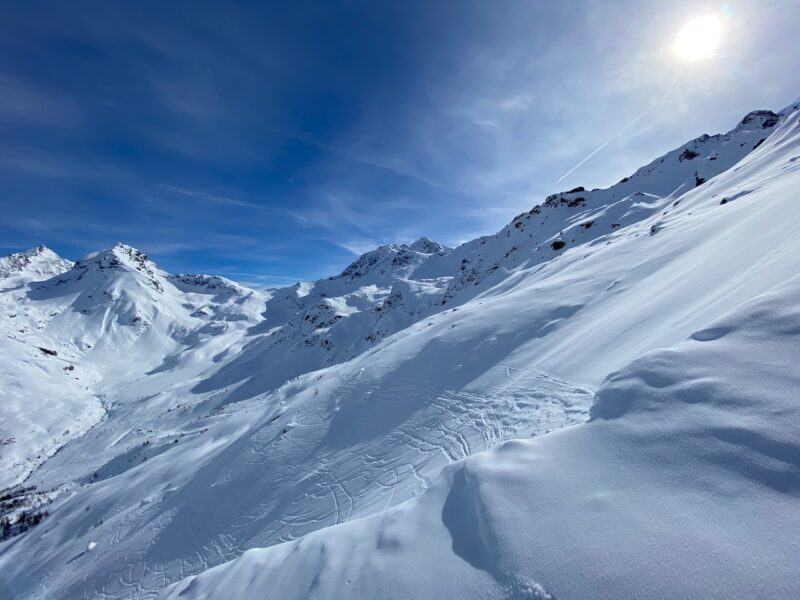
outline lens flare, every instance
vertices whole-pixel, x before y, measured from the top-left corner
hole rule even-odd
[[[686,60],[695,61],[709,57],[718,45],[722,34],[722,24],[718,18],[708,15],[695,18],[687,23],[680,32],[675,43],[675,52]]]

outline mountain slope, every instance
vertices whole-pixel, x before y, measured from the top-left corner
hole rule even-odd
[[[698,157],[681,159],[683,147],[638,176],[618,202],[622,188],[586,193],[585,208],[567,192],[538,210],[556,225],[511,224],[500,233],[449,251],[425,240],[410,246],[386,246],[364,256],[336,278],[293,286],[261,297],[206,278],[169,276],[123,249],[98,264],[119,263],[78,280],[79,272],[36,288],[31,304],[55,302],[78,308],[58,318],[60,338],[98,371],[92,391],[102,395],[107,415],[101,424],[67,444],[27,479],[26,484],[54,490],[50,516],[39,527],[0,545],[0,584],[22,597],[153,597],[169,584],[241,555],[245,549],[269,546],[178,587],[186,596],[219,595],[230,583],[241,597],[263,593],[265,576],[287,597],[307,597],[311,585],[319,597],[418,595],[546,597],[539,583],[559,597],[574,597],[599,571],[591,571],[568,589],[564,571],[521,568],[514,528],[526,535],[547,523],[530,521],[543,507],[524,503],[526,493],[557,504],[565,464],[591,459],[602,411],[592,423],[499,448],[542,450],[553,470],[539,481],[528,452],[499,451],[458,462],[511,438],[528,438],[586,420],[595,388],[611,373],[653,349],[675,344],[793,276],[800,240],[793,230],[798,210],[793,195],[800,181],[798,105],[775,117],[759,112],[730,133],[696,143]],[[79,343],[78,325],[99,341],[111,335],[135,355],[143,339],[153,340],[147,357],[118,371]],[[565,489],[579,498],[598,482],[588,466],[564,482]],[[644,485],[663,457],[654,450],[631,476],[630,485]],[[656,432],[646,421],[622,452],[648,445]],[[98,290],[120,295],[95,308],[88,303],[87,280]],[[586,210],[609,213],[607,226],[582,227]],[[494,513],[504,494],[515,501],[505,516]],[[616,464],[614,447],[589,464]],[[137,315],[157,332],[139,332],[129,321]],[[667,588],[644,564],[643,572],[659,591]],[[410,582],[397,565],[408,565],[420,578]],[[685,165],[702,157],[711,171]],[[634,194],[641,188],[656,197],[645,201]],[[411,543],[412,535],[431,544],[427,549]],[[702,368],[713,371],[714,361],[700,357]],[[789,548],[781,537],[772,557]],[[669,187],[677,181],[692,184],[684,191]],[[632,417],[614,420],[624,432]],[[681,464],[689,468],[699,460],[694,454]],[[566,238],[571,226],[586,235]],[[553,519],[553,532],[570,524]],[[709,180],[696,187],[695,171]],[[556,233],[566,245],[551,248]],[[783,576],[778,562],[769,573]],[[474,486],[488,490],[485,502]],[[578,540],[569,549],[586,552]],[[747,480],[731,479],[735,490]]]
[[[263,342],[253,345],[246,355],[226,368],[225,386],[248,380],[235,397],[241,399],[284,382],[288,378],[354,357],[386,337],[423,318],[469,300],[504,280],[514,271],[545,263],[564,251],[562,246],[555,250],[552,244],[560,242],[567,247],[588,243],[657,214],[668,215],[684,194],[730,168],[760,145],[774,130],[781,116],[770,111],[753,111],[728,133],[697,138],[654,161],[610,188],[586,191],[582,188],[550,196],[544,203],[517,217],[496,235],[475,239],[452,251],[424,237],[409,246],[386,245],[363,255],[336,277],[277,291],[267,306],[264,328],[281,327],[280,331]],[[259,376],[253,377],[253,364],[258,364]]]
[[[589,382],[653,347],[675,342],[699,329],[695,339],[712,339],[710,332],[745,329],[725,354],[689,355],[669,372],[674,387],[661,392],[665,403],[673,393],[692,413],[675,417],[645,409],[636,439],[629,438],[630,419],[599,435],[596,423],[545,436],[530,448],[518,441],[445,470],[421,498],[387,513],[315,533],[297,542],[254,552],[176,588],[185,597],[217,597],[217,591],[256,598],[266,583],[281,597],[349,597],[548,597],[548,589],[556,597],[726,597],[774,592],[776,597],[792,597],[799,587],[789,559],[798,549],[792,532],[800,516],[795,499],[768,488],[753,490],[750,476],[729,477],[728,468],[777,460],[778,480],[797,483],[796,441],[777,441],[795,428],[775,429],[770,419],[776,411],[794,423],[793,381],[774,384],[773,371],[785,378],[796,355],[792,312],[782,319],[778,329],[748,345],[764,326],[753,316],[798,303],[796,286],[733,319],[735,324],[706,328],[718,316],[774,287],[793,274],[791,256],[800,249],[791,223],[797,210],[792,195],[800,181],[796,158],[800,153],[796,112],[788,111],[774,137],[714,185],[691,192],[653,234],[650,219],[614,234],[607,244],[568,251],[546,267],[522,273],[477,297],[472,315],[467,304],[438,321],[422,336],[410,332],[385,349],[377,348],[357,364],[383,384],[398,356],[411,357],[394,370],[420,379],[446,373],[466,359],[450,329],[467,324],[477,332],[458,332],[462,340],[494,340],[486,354],[469,356],[473,390],[482,379],[498,384],[491,369],[483,374],[475,367],[501,360],[506,374],[528,375],[532,390],[542,390],[532,368],[569,372]],[[746,424],[740,435],[745,445],[730,445],[735,438],[721,431],[715,448],[696,447],[697,430],[716,432],[729,409],[729,418]],[[707,477],[744,498],[716,511],[713,496],[703,495]],[[701,420],[704,394],[715,386],[721,405],[707,423]],[[730,568],[701,570],[705,582],[698,588],[698,567],[709,550]],[[684,528],[673,523],[692,501],[706,507]],[[597,418],[609,410],[614,383],[608,382],[598,395]],[[671,459],[684,442],[687,448],[676,465],[661,472],[658,466]],[[629,369],[658,391],[660,378],[640,374],[640,364]],[[584,577],[574,577],[575,554],[579,563],[595,565]],[[775,388],[771,403],[757,410],[759,393]],[[704,466],[721,452],[727,466],[716,470]],[[613,490],[633,490],[626,503],[615,503]],[[691,469],[706,469],[698,481],[684,481]],[[531,550],[530,532],[544,532],[544,539]],[[663,549],[642,547],[649,539],[664,539]],[[628,399],[653,393],[646,387],[626,393]],[[631,476],[618,477],[620,456]],[[626,461],[652,445],[655,449],[638,460]],[[724,393],[741,388],[728,407]],[[605,587],[597,588],[602,573],[611,573]],[[565,483],[565,465],[578,464]],[[781,365],[772,364],[772,351],[781,353]],[[764,502],[764,515],[747,509]],[[695,432],[683,433],[685,426],[697,422]],[[632,564],[638,576],[625,578]],[[530,307],[537,297],[546,306]],[[741,375],[756,379],[744,386]],[[349,402],[365,407],[354,394]],[[435,342],[436,354],[425,352]],[[639,530],[626,524],[634,518]],[[664,500],[665,489],[676,493]],[[739,527],[724,526],[738,519]]]
[[[174,587],[164,598],[261,598],[265,595],[288,599],[317,598],[526,598],[531,599],[794,598],[800,590],[800,575],[794,565],[800,551],[798,494],[800,478],[800,408],[795,397],[800,381],[794,366],[800,358],[800,282],[796,279],[738,309],[675,347],[650,353],[610,376],[597,394],[590,423],[528,441],[514,440],[449,466],[421,497],[385,513],[317,532],[298,541],[248,552],[233,562],[205,572]]]
[[[230,399],[241,400],[275,388],[293,377],[353,358],[382,338],[411,324],[427,311],[423,307],[438,304],[449,279],[413,280],[414,273],[429,261],[446,254],[450,249],[422,237],[410,245],[388,244],[364,254],[336,276],[310,283],[301,283],[276,291],[265,306],[265,319],[258,330],[269,334],[249,345],[245,353],[224,367],[219,373],[199,386],[196,391],[209,391],[235,385],[239,386]],[[412,289],[413,306],[418,310],[393,311],[397,316],[387,317],[388,308],[396,302],[403,289]]]
[[[653,161],[609,188],[586,190],[582,187],[551,195],[541,204],[514,218],[510,224],[493,236],[482,237],[467,243],[437,261],[433,261],[420,270],[419,275],[423,277],[444,271],[455,274],[445,294],[445,301],[460,303],[475,296],[487,287],[503,281],[510,271],[520,267],[526,268],[549,261],[567,248],[593,242],[629,225],[649,219],[658,214],[666,217],[681,202],[680,198],[698,186],[713,185],[713,178],[729,169],[761,145],[775,129],[781,117],[777,113],[759,110],[747,114],[739,124],[726,134],[703,135]],[[651,225],[655,232],[661,225],[657,219]]]

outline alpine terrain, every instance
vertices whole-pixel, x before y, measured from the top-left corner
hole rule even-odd
[[[0,260],[0,599],[208,600],[303,599],[661,599],[800,598],[800,512],[800,101],[779,112],[753,111],[726,134],[700,136],[656,159],[607,189],[577,188],[551,195],[496,233],[450,249],[429,239],[376,247],[334,277],[272,290],[249,289],[222,277],[166,273],[138,250],[121,243],[71,262],[42,246]]]

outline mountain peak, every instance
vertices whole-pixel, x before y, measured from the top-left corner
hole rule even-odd
[[[408,246],[413,251],[427,254],[440,253],[445,251],[447,249],[443,245],[433,241],[427,237],[423,236]]]
[[[164,290],[160,280],[163,279],[156,265],[148,259],[147,255],[133,247],[119,242],[111,248],[91,253],[85,256],[75,263],[75,268],[85,271],[93,270],[102,271],[106,270],[125,269],[137,272],[145,276],[153,287],[160,292]]]
[[[103,267],[126,266],[139,270],[146,268],[154,268],[155,264],[150,261],[146,254],[131,246],[119,242],[110,248],[90,253],[79,260],[76,265],[84,265],[92,263],[96,263],[102,265]]]
[[[117,256],[124,259],[132,259],[136,257],[146,260],[148,256],[136,248],[118,241],[109,251],[113,253]]]
[[[52,250],[43,245],[40,245],[30,249],[0,258],[0,279],[12,277],[21,277],[30,281],[40,281],[60,274],[72,268],[72,262],[62,258]]]
[[[428,258],[426,255],[443,252],[445,247],[424,237],[409,245],[404,244],[398,245],[393,243],[382,245],[371,251],[364,253],[337,276],[330,279],[338,279],[361,280],[367,276],[379,279],[392,278],[403,273],[407,275]]]
[[[751,131],[761,129],[768,129],[776,125],[780,117],[778,114],[770,110],[756,110],[747,113],[733,131],[735,132],[742,131]]]
[[[54,251],[44,245],[40,245],[21,252],[15,254],[10,256],[23,256],[31,258],[39,257],[50,258],[60,258]]]

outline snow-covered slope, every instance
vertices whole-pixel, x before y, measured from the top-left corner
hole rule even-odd
[[[388,244],[364,254],[336,276],[310,283],[300,283],[274,292],[265,309],[265,319],[257,331],[270,334],[253,342],[244,354],[225,366],[215,379],[200,386],[198,390],[208,390],[213,385],[241,385],[232,399],[243,399],[274,388],[296,376],[353,358],[388,335],[411,324],[439,304],[449,281],[448,277],[425,279],[414,278],[415,272],[430,260],[446,255],[449,249],[426,238],[422,238],[409,245]]]
[[[800,589],[800,572],[795,564],[800,553],[800,436],[800,408],[796,396],[800,378],[794,366],[800,358],[800,280],[795,279],[700,330],[680,345],[650,353],[610,376],[598,392],[589,423],[531,440],[515,440],[447,467],[422,497],[380,514],[320,531],[291,543],[248,552],[238,559],[180,583],[162,597],[171,599],[260,598],[304,599],[377,598],[653,599],[674,598],[796,598]]]
[[[92,373],[90,389],[107,413],[101,423],[68,443],[24,482],[51,491],[50,515],[33,530],[0,543],[0,584],[21,598],[151,598],[183,578],[235,559],[167,592],[187,597],[540,597],[615,597],[706,597],[709,586],[732,598],[737,585],[749,596],[767,576],[776,580],[775,597],[791,597],[798,584],[781,561],[793,543],[775,527],[797,525],[796,496],[756,484],[748,464],[765,465],[779,446],[785,481],[798,481],[791,462],[795,413],[787,407],[796,287],[783,288],[754,307],[747,304],[795,275],[800,238],[794,231],[800,209],[794,200],[800,181],[800,105],[779,113],[754,112],[727,135],[698,138],[609,189],[558,194],[494,235],[449,250],[424,239],[409,246],[385,246],[363,256],[338,277],[260,294],[215,278],[166,275],[132,249],[120,247],[82,259],[69,273],[31,286],[8,301],[45,320],[41,338],[77,355],[76,365]],[[638,357],[678,343],[662,373],[647,379]],[[751,446],[708,436],[728,410]],[[731,336],[699,342],[721,315],[730,313]],[[789,311],[766,334],[763,306]],[[722,482],[726,467],[713,461],[741,467],[721,493],[707,482]],[[697,555],[705,549],[731,569],[705,567]],[[786,415],[785,426],[765,427],[764,414]],[[770,523],[745,508],[763,501]],[[765,370],[769,348],[782,355],[772,370]],[[593,390],[620,368],[602,387],[587,425]],[[676,507],[697,506],[682,526]],[[716,536],[726,518],[740,521]],[[729,388],[741,394],[723,407]],[[703,574],[709,585],[688,587]],[[767,560],[772,565],[745,582]],[[761,393],[766,405],[751,405]]]
[[[250,348],[245,357],[227,367],[226,385],[248,380],[237,399],[278,385],[291,377],[352,358],[386,337],[448,306],[457,306],[506,279],[514,271],[544,263],[571,246],[585,244],[660,213],[665,216],[679,204],[682,195],[730,168],[760,145],[778,125],[779,114],[764,110],[750,112],[728,134],[704,135],[672,151],[609,188],[586,191],[582,188],[549,196],[544,203],[519,216],[496,235],[475,239],[452,251],[424,237],[410,245],[385,245],[363,255],[336,277],[277,291],[268,305],[263,330],[273,328],[274,336]],[[654,232],[662,225],[657,220],[651,226]]]

